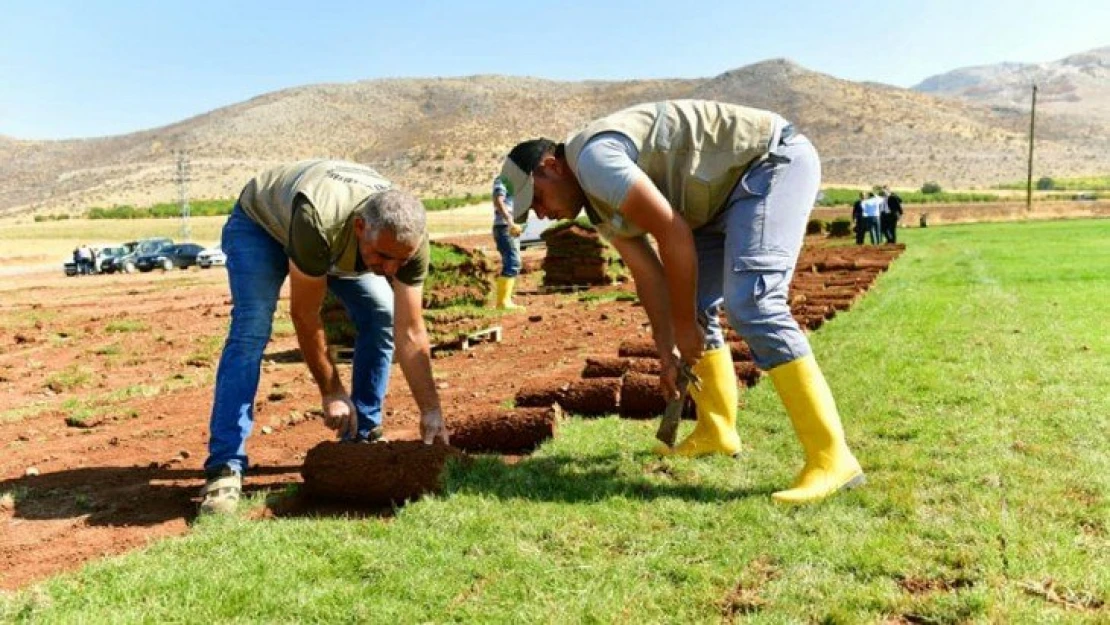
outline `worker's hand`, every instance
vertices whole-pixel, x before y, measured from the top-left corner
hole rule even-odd
[[[444,444],[449,444],[449,435],[444,423],[440,409],[437,408],[424,413],[421,417],[420,429],[423,442],[427,445],[431,445],[437,439],[441,440]]]
[[[661,355],[660,387],[667,402],[678,399],[680,392],[677,385],[677,381],[679,368],[679,361],[677,353],[673,352]]]
[[[341,439],[354,438],[357,433],[357,413],[354,405],[347,393],[334,393],[323,397],[322,403],[325,425],[331,429],[336,431]]]
[[[519,225],[515,224],[511,224],[508,231],[511,237],[519,237],[524,229]]]
[[[694,323],[687,327],[675,327],[675,334],[676,344],[682,361],[690,366],[695,365],[701,357],[704,349],[704,335],[702,330],[698,324]]]

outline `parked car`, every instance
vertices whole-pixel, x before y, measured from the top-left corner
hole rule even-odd
[[[142,272],[148,272],[156,268],[160,268],[168,271],[176,267],[184,269],[197,264],[197,256],[204,248],[198,244],[186,243],[187,244],[166,245],[158,249],[138,256],[135,261],[135,267]]]
[[[129,250],[124,246],[105,245],[92,246],[94,257],[93,273],[111,273],[109,267],[113,265],[115,258],[125,255]],[[80,272],[76,262],[71,260],[64,263],[64,271],[67,276],[74,276],[79,274]]]
[[[218,245],[204,250],[197,255],[196,263],[201,268],[205,269],[214,266],[225,266],[227,258],[226,255]]]
[[[118,245],[114,246],[108,245],[95,248],[95,273],[107,273],[106,266],[110,264],[114,264],[114,259],[125,255],[130,251],[124,246]]]
[[[173,245],[172,239],[161,237],[157,237],[124,243],[123,247],[128,250],[125,255],[113,258],[110,264],[106,263],[103,269],[106,273],[120,272],[125,273],[132,273],[137,270],[136,261],[139,256],[147,254],[166,246]]]

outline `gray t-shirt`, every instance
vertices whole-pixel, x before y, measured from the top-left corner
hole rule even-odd
[[[511,215],[513,212],[513,198],[508,195],[507,188],[504,182],[499,177],[494,180],[492,188],[492,197],[496,198],[500,196],[505,206]],[[502,216],[500,212],[494,207],[494,215],[493,226],[508,226],[509,224]]]
[[[636,164],[639,152],[630,138],[620,132],[603,132],[590,139],[583,148],[579,158],[578,180],[583,190],[615,207],[621,207],[632,184],[641,177],[646,175]]]

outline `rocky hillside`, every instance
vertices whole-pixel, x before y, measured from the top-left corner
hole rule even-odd
[[[953,97],[996,106],[1027,111],[1030,105],[1032,84],[1038,85],[1038,110],[1081,117],[1095,117],[1110,122],[1110,45],[1070,56],[1055,62],[1036,64],[1007,63],[963,68],[928,78],[911,89],[933,95]]]
[[[516,141],[540,135],[561,138],[586,121],[630,104],[665,98],[713,98],[772,109],[791,119],[814,140],[823,157],[827,183],[884,183],[913,186],[932,179],[947,187],[970,187],[1024,178],[1028,114],[1017,110],[868,83],[854,83],[811,71],[785,60],[770,60],[706,79],[561,82],[500,76],[430,79],[399,79],[305,86],[271,93],[164,127],[121,136],[65,141],[26,141],[0,136],[0,214],[81,212],[92,206],[120,204],[147,205],[176,198],[174,151],[187,150],[191,166],[191,198],[233,197],[251,175],[270,164],[309,157],[336,157],[372,164],[401,185],[427,197],[485,192],[504,155]],[[1103,173],[1110,170],[1110,126],[1098,116],[1047,112],[1038,118],[1038,172],[1056,177]]]

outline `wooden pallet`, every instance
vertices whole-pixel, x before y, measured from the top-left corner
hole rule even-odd
[[[467,351],[475,344],[487,342],[500,342],[502,339],[502,326],[494,326],[470,333],[456,340],[433,345],[431,348],[433,352],[447,350],[458,350]]]

